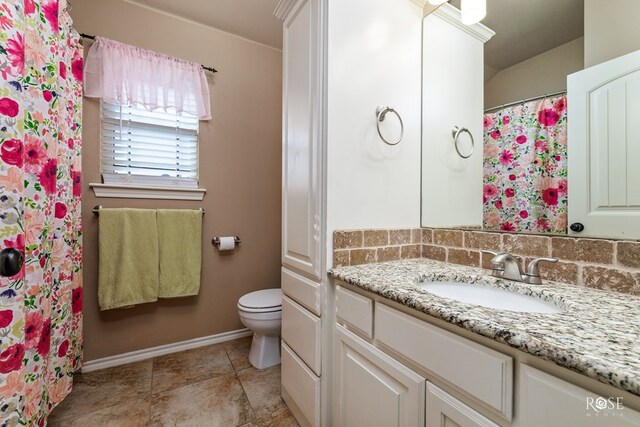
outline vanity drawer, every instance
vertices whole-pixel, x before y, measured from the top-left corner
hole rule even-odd
[[[373,302],[371,299],[341,287],[337,285],[335,298],[336,300],[336,314],[338,321],[345,324],[350,328],[355,329],[363,334],[368,338],[373,338]]]
[[[285,401],[301,425],[320,426],[320,380],[296,355],[283,341],[281,349],[281,376],[282,396]]]
[[[285,268],[281,268],[281,287],[284,294],[288,296],[313,313],[318,316],[321,316],[321,288],[319,283],[310,280]]]
[[[282,307],[282,338],[293,351],[319,376],[321,373],[321,319],[316,316],[286,296],[283,296]]]
[[[441,329],[418,319],[381,304],[375,304],[375,337],[378,341],[455,386],[496,411],[510,421],[512,417],[513,391],[513,363],[512,358]]]

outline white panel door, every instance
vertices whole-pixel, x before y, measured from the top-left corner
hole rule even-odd
[[[405,426],[424,426],[425,379],[407,368],[341,326],[337,324],[337,338],[336,359],[334,420],[336,427]]]
[[[285,266],[303,273],[314,278],[320,279],[321,260],[320,217],[321,195],[321,148],[319,112],[318,104],[319,100],[318,44],[319,40],[318,31],[319,7],[318,0],[299,0],[285,20],[283,28],[283,128],[282,261]]]
[[[584,225],[582,233],[569,230],[570,234],[582,234],[590,236],[640,239],[640,50],[570,75],[568,79],[568,158],[569,172],[568,179],[569,203],[568,208],[569,224],[580,223]]]

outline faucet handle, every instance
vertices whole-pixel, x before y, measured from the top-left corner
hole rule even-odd
[[[480,251],[483,254],[487,254],[492,256],[491,262],[494,267],[494,269],[499,267],[504,264],[501,262],[498,263],[494,262],[494,258],[502,254],[501,252],[497,252],[489,250],[484,250],[484,249]]]
[[[489,250],[484,250],[484,249],[480,252],[485,254],[492,255],[494,257],[498,255],[500,253]]]
[[[491,255],[494,257],[498,256],[499,255],[505,255],[508,253],[504,252],[497,252],[489,250],[482,250],[479,252],[486,254]],[[510,255],[519,260],[522,260],[522,257],[518,255]]]
[[[495,257],[502,254],[502,253],[489,250],[481,250],[481,253],[491,255],[492,257],[491,262],[494,268],[494,270],[499,269],[503,269],[503,263],[501,262],[494,262]]]
[[[554,263],[558,262],[558,258],[552,258],[540,257],[542,258],[537,258],[533,260],[529,263],[527,267],[526,274],[532,276],[539,276],[539,263],[542,262],[547,262]]]
[[[528,276],[529,283],[537,284],[541,284],[539,265],[540,262],[547,262],[554,263],[558,262],[558,258],[549,258],[544,257],[540,258],[537,258],[533,260],[528,264],[525,275]]]

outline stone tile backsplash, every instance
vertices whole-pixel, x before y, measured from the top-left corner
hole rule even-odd
[[[509,252],[520,257],[524,266],[536,257],[554,257],[559,259],[559,263],[541,263],[541,274],[544,279],[631,294],[640,295],[640,242],[568,237],[500,233],[468,230],[418,228],[414,229],[386,229],[335,231],[333,237],[334,267],[422,257],[451,263],[491,269],[490,255],[481,254],[480,249]]]
[[[422,229],[384,229],[337,231],[333,232],[333,267],[346,266],[421,257]]]

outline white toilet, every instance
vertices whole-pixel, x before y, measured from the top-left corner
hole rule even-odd
[[[254,332],[249,358],[250,363],[257,369],[261,369],[280,364],[280,338],[282,311],[282,296],[281,289],[269,289],[252,292],[241,297],[238,302],[239,315],[242,323]]]

